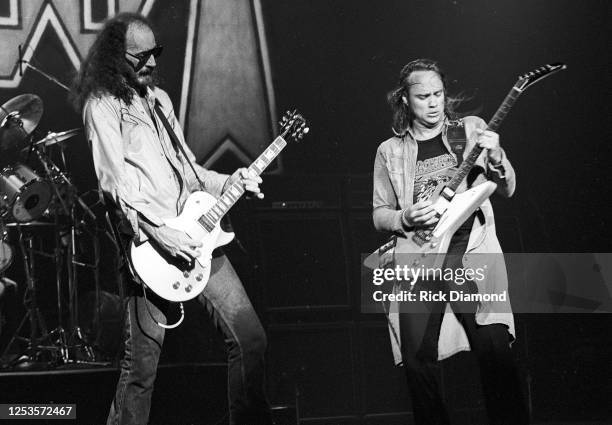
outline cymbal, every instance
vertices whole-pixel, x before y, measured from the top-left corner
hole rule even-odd
[[[43,139],[39,140],[34,143],[35,146],[40,145],[50,146],[64,141],[77,135],[81,131],[80,127],[72,129],[57,133],[53,132],[49,132]]]
[[[43,113],[43,103],[40,97],[33,94],[22,94],[11,99],[0,107],[0,151],[16,148],[22,148],[27,144],[26,139],[36,128]]]

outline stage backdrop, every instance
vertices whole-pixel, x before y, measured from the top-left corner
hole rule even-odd
[[[401,65],[417,57],[437,58],[446,68],[452,93],[463,91],[472,99],[463,110],[474,110],[485,119],[490,118],[518,75],[548,62],[567,62],[568,70],[536,86],[521,98],[500,129],[501,142],[518,172],[517,195],[509,203],[494,197],[496,212],[519,218],[526,249],[534,251],[608,251],[612,234],[606,220],[612,211],[600,188],[612,184],[608,164],[611,145],[604,140],[609,131],[609,103],[605,89],[608,77],[607,30],[608,1],[594,0],[585,3],[566,0],[541,0],[529,3],[443,0],[435,2],[344,0],[303,0],[281,1],[249,0],[0,0],[0,103],[22,93],[36,93],[44,99],[45,110],[38,134],[81,126],[80,116],[69,107],[64,91],[27,68],[21,77],[16,63],[18,44],[22,45],[26,59],[68,84],[104,19],[118,11],[140,11],[153,21],[165,50],[159,64],[164,87],[170,94],[199,162],[226,172],[256,156],[273,136],[279,112],[297,106],[309,120],[311,130],[304,144],[288,147],[282,157],[282,170],[289,174],[370,174],[377,144],[390,136],[390,115],[384,96],[395,84]],[[85,141],[76,138],[68,144],[71,170],[81,191],[96,186]],[[267,191],[267,199],[286,199],[286,193]]]

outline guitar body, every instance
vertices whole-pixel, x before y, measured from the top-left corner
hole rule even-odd
[[[204,290],[210,276],[210,269],[212,253],[215,248],[228,244],[234,237],[233,233],[224,232],[217,223],[212,231],[208,232],[197,220],[215,205],[217,199],[208,193],[199,191],[191,194],[187,200],[181,214],[175,218],[164,220],[165,224],[174,229],[182,231],[204,245],[199,249],[201,254],[196,260],[189,263],[182,259],[169,255],[148,241],[140,244],[132,243],[130,250],[130,255],[134,270],[150,290],[166,300],[177,302],[187,301],[196,297]]]
[[[383,267],[391,262],[395,266],[406,266],[414,268],[441,268],[452,237],[457,230],[482,204],[495,190],[497,186],[494,182],[487,181],[462,193],[455,195],[450,202],[440,196],[434,203],[434,207],[441,216],[427,241],[420,240],[414,231],[407,233],[407,237],[398,237],[396,243],[391,245],[387,244],[366,258],[364,265],[371,269]]]
[[[237,180],[227,187],[218,199],[205,192],[194,192],[188,198],[180,215],[175,218],[164,220],[164,224],[174,229],[182,231],[201,244],[199,257],[189,262],[169,254],[149,241],[140,244],[132,243],[130,247],[130,256],[133,269],[146,286],[163,299],[175,302],[183,302],[197,297],[205,288],[210,275],[212,253],[215,248],[228,244],[234,238],[234,234],[225,232],[220,228],[219,223],[222,218],[244,193],[245,189],[241,180]],[[286,146],[289,140],[299,141],[309,130],[303,117],[295,111],[287,111],[280,122],[281,133],[248,168],[249,172],[260,175]]]

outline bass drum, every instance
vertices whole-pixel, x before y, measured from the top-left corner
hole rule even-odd
[[[48,207],[52,197],[52,189],[49,183],[41,178],[32,170],[28,167],[22,164],[18,164],[14,166],[5,168],[0,176],[0,212],[5,218],[14,220],[18,222],[25,223],[40,218]]]

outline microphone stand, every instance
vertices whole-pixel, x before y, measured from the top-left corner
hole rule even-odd
[[[68,92],[71,91],[69,87],[62,83],[56,78],[44,71],[31,64],[28,60],[23,59],[23,55],[21,43],[18,47],[18,59],[17,64],[19,68],[19,75],[23,76],[25,72],[21,64],[26,65],[26,70],[28,67],[30,68]]]
[[[20,50],[20,58],[18,61],[18,65],[25,64],[27,68],[30,68],[38,73],[50,81],[54,83],[69,93],[71,91],[69,87],[62,83],[56,78],[42,70],[33,65],[28,61],[21,58],[21,48]],[[21,65],[20,68],[21,71]],[[22,75],[22,73],[19,74]]]

